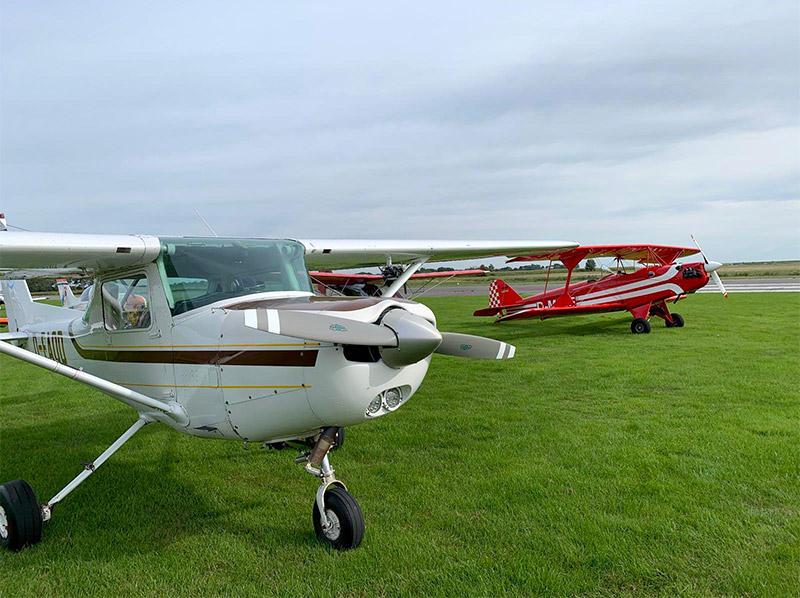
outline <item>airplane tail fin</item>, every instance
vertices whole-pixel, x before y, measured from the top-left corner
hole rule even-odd
[[[67,307],[71,308],[80,303],[73,293],[67,279],[57,279],[57,286],[62,307]]]
[[[522,297],[510,286],[504,280],[496,279],[491,282],[489,289],[489,308],[495,308],[513,305],[521,301]]]
[[[7,315],[9,332],[17,332],[23,327],[31,323],[52,320],[63,320],[66,313],[62,307],[34,301],[25,280],[1,280],[0,285],[0,292],[3,296]]]

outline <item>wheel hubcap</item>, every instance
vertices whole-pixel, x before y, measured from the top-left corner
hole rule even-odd
[[[338,517],[331,509],[326,509],[326,515],[328,519],[328,528],[323,530],[323,532],[326,538],[331,541],[336,541],[339,537],[341,533],[341,525]]]
[[[8,523],[7,519],[6,514],[2,506],[0,506],[0,536],[3,540],[8,538]]]

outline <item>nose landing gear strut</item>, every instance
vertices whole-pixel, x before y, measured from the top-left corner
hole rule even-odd
[[[310,453],[304,454],[294,460],[298,463],[305,463],[304,469],[321,480],[317,490],[312,514],[315,531],[318,538],[339,550],[345,550],[357,547],[363,539],[364,529],[363,515],[357,501],[347,490],[344,484],[335,478],[335,472],[329,461],[328,453],[337,442],[337,433],[343,432],[342,428],[328,427],[320,435]]]

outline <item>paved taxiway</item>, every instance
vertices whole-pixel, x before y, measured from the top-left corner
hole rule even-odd
[[[723,283],[729,293],[754,292],[800,292],[800,278],[762,278],[758,279],[740,278],[727,279],[723,278]],[[442,285],[424,293],[424,296],[451,296],[474,295],[487,295],[489,282],[492,278],[487,275],[487,284],[480,286],[448,286]],[[513,286],[515,290],[523,296],[526,296],[543,292],[544,284],[535,285],[527,285]],[[696,292],[702,293],[719,292],[712,281],[705,287]],[[549,285],[551,289],[564,285],[555,283]]]

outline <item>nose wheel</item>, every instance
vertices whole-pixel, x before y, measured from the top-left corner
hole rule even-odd
[[[329,544],[336,549],[345,550],[357,547],[362,541],[365,529],[363,515],[359,505],[355,498],[344,488],[335,485],[324,492],[324,507],[327,520],[327,527],[323,528],[318,500],[314,502],[313,511],[313,524],[318,539]]]
[[[305,464],[303,469],[320,479],[320,484],[317,490],[312,515],[314,528],[318,538],[338,550],[347,550],[357,547],[362,541],[365,529],[363,515],[358,502],[347,490],[343,483],[336,479],[334,470],[330,463],[328,454],[331,449],[341,445],[344,439],[343,428],[329,427],[324,430],[317,439],[311,452],[296,458],[295,462]]]

